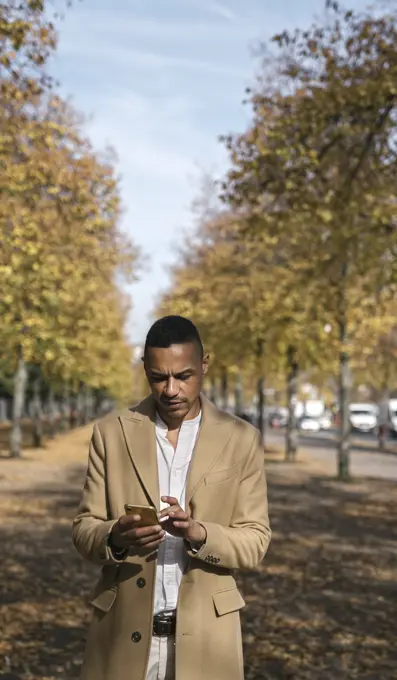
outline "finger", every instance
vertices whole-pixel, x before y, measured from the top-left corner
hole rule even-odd
[[[129,529],[133,526],[138,522],[140,521],[141,517],[138,515],[125,515],[121,517],[120,517],[118,521],[119,527],[121,528],[125,528]]]
[[[164,540],[164,538],[161,539],[147,544],[143,547],[142,551],[145,555],[148,551],[158,548]]]
[[[162,527],[158,525],[154,526],[133,528],[129,530],[122,533],[123,537],[131,540],[135,540],[146,537],[151,536],[156,536],[162,531]]]
[[[136,544],[141,547],[147,546],[157,542],[159,544],[164,540],[165,536],[165,532],[163,531],[160,535],[159,533],[157,540],[153,540],[153,536],[144,537],[136,540]]]
[[[161,497],[161,499],[163,502],[167,503],[172,506],[175,505],[179,505],[179,501],[174,497],[165,496]]]
[[[169,514],[170,519],[175,520],[175,519],[180,520],[187,520],[189,517],[187,513],[183,510],[179,508],[179,509],[174,511],[170,511]]]
[[[177,511],[181,509],[179,505],[170,506],[164,509],[158,513],[159,521],[163,520],[164,518],[169,516],[171,512],[173,512]]]
[[[179,529],[186,530],[189,528],[189,522],[187,521],[176,521],[172,523],[174,527]]]

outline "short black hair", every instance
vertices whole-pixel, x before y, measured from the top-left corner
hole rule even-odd
[[[146,339],[144,352],[145,356],[148,348],[168,348],[172,345],[177,344],[186,344],[190,343],[195,344],[200,354],[201,359],[204,355],[203,345],[197,327],[188,319],[184,317],[176,315],[169,315],[158,320],[153,324],[148,333]]]

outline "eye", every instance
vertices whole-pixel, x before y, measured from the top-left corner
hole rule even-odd
[[[187,381],[191,376],[191,374],[183,374],[179,376],[178,375],[178,379],[182,381]]]

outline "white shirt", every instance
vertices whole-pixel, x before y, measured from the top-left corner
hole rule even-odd
[[[157,414],[156,423],[157,456],[160,490],[160,497],[165,496],[175,497],[184,510],[187,478],[188,471],[198,434],[201,420],[201,412],[197,417],[191,420],[184,421],[180,430],[176,450],[167,439],[168,427]],[[174,537],[167,533],[165,540],[159,547],[158,552],[154,605],[154,614],[166,610],[176,609],[179,589],[184,569],[188,558],[184,544],[183,539]],[[164,509],[168,504],[161,502],[160,509]]]

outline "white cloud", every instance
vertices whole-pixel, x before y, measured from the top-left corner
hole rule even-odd
[[[189,177],[195,170],[195,156],[210,149],[212,139],[196,129],[189,119],[189,104],[181,97],[151,98],[135,92],[127,92],[111,97],[96,97],[96,112],[87,126],[87,132],[95,147],[100,149],[109,144],[114,148],[117,156],[117,167],[122,179],[123,201],[129,212],[124,221],[126,228],[134,239],[141,243],[155,242],[159,231],[165,241],[173,229],[169,219],[175,211],[178,202],[188,189]],[[162,212],[162,219],[158,218],[157,211]],[[175,192],[180,198],[175,202]],[[156,218],[151,217],[155,211]]]
[[[235,23],[238,19],[237,15],[230,8],[223,4],[215,2],[208,5],[208,10],[213,13],[223,18],[232,23]]]
[[[149,97],[137,92],[127,92],[113,97],[105,97],[97,101],[98,114],[94,116],[88,131],[96,145],[101,146],[110,143],[116,150],[122,175],[125,196],[124,200],[134,206],[133,196],[136,192],[139,184],[146,183],[148,188],[156,197],[163,195],[156,203],[168,202],[167,192],[180,202],[182,196],[190,197],[191,176],[197,176],[197,165],[205,166],[207,159],[212,161],[220,160],[224,152],[212,135],[196,127],[192,118],[195,109],[189,99],[182,96]],[[142,235],[146,239],[149,233],[145,231]],[[157,228],[154,223],[149,230]],[[137,196],[138,203],[142,196]]]
[[[148,322],[148,315],[158,295],[168,284],[168,269],[175,256],[175,244],[191,223],[190,204],[197,191],[200,167],[218,166],[222,164],[223,148],[215,142],[213,135],[195,126],[192,119],[195,108],[191,101],[182,95],[170,95],[160,98],[146,96],[139,92],[121,92],[116,96],[97,100],[97,113],[88,129],[90,137],[96,146],[103,146],[107,141],[113,145],[119,158],[118,167],[121,174],[122,200],[127,209],[122,222],[124,228],[149,256],[148,270],[143,273],[139,282],[132,287],[134,305],[129,332],[135,341],[142,339]]]
[[[72,93],[75,106],[93,117],[86,127],[96,149],[110,143],[119,158],[117,166],[121,176],[122,200],[125,207],[122,226],[150,257],[150,268],[133,288],[134,308],[131,331],[135,339],[143,337],[149,311],[168,280],[166,268],[176,257],[175,245],[192,221],[190,207],[199,185],[199,178],[203,169],[213,169],[221,174],[225,161],[225,151],[217,141],[217,134],[232,126],[243,90],[249,64],[244,47],[248,30],[245,22],[234,24],[234,13],[220,0],[188,0],[170,0],[170,12],[154,12],[155,5],[160,6],[160,0],[145,1],[115,0],[114,12],[108,3],[102,10],[96,0],[85,0],[84,5],[74,5],[62,26],[59,47],[54,63],[54,71],[65,93]]]
[[[99,9],[93,14],[92,10],[79,8],[77,22],[72,10],[68,22],[73,25],[78,34],[86,40],[91,35],[102,36],[107,43],[118,43],[123,40],[146,42],[150,40],[177,42],[183,44],[201,43],[203,40],[214,41],[227,38],[231,41],[245,34],[250,37],[255,26],[249,21],[242,19],[235,23],[236,15],[224,5],[216,2],[206,5],[198,4],[198,6],[213,14],[227,18],[227,22],[205,20],[195,17],[190,20],[182,19],[165,19],[147,17],[143,18],[135,16],[132,11],[125,14],[114,12],[110,9]],[[91,29],[87,33],[87,26]]]
[[[178,69],[200,71],[216,76],[225,77],[248,77],[248,72],[238,68],[234,68],[221,63],[211,62],[199,59],[153,52],[145,50],[138,50],[128,47],[115,46],[108,50],[106,59],[108,67],[118,65],[124,69],[128,63],[130,69],[136,70],[136,68],[165,70],[170,69]],[[103,47],[97,42],[86,42],[83,46],[73,40],[63,40],[60,49],[61,54],[66,57],[93,58],[103,57]]]

